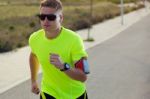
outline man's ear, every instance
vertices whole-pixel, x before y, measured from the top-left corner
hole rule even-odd
[[[63,15],[61,13],[60,18],[59,22],[60,21],[61,24],[63,21]]]

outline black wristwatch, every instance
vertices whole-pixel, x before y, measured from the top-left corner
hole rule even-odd
[[[70,65],[66,63],[64,63],[64,68],[62,69],[59,70],[61,71],[65,71],[70,69]]]

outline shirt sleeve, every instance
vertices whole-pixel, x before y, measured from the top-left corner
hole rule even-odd
[[[81,36],[76,36],[78,37],[74,40],[71,51],[72,61],[74,62],[79,60],[83,57],[88,57],[87,52],[86,52],[84,47],[83,40],[79,37]]]
[[[28,44],[29,42],[29,46],[31,50],[31,52],[35,54],[34,45],[34,38],[33,34],[29,37]]]

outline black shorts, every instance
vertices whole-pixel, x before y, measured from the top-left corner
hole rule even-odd
[[[44,95],[46,99],[56,99],[56,98],[48,94],[43,92],[43,96]],[[87,92],[84,93],[79,97],[76,99],[88,99]],[[40,99],[42,99],[42,95],[40,93]]]

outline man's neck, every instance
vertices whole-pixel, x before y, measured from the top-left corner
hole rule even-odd
[[[61,27],[57,29],[52,31],[45,31],[45,34],[46,38],[51,39],[53,39],[57,37],[57,35],[58,37],[61,32]]]

